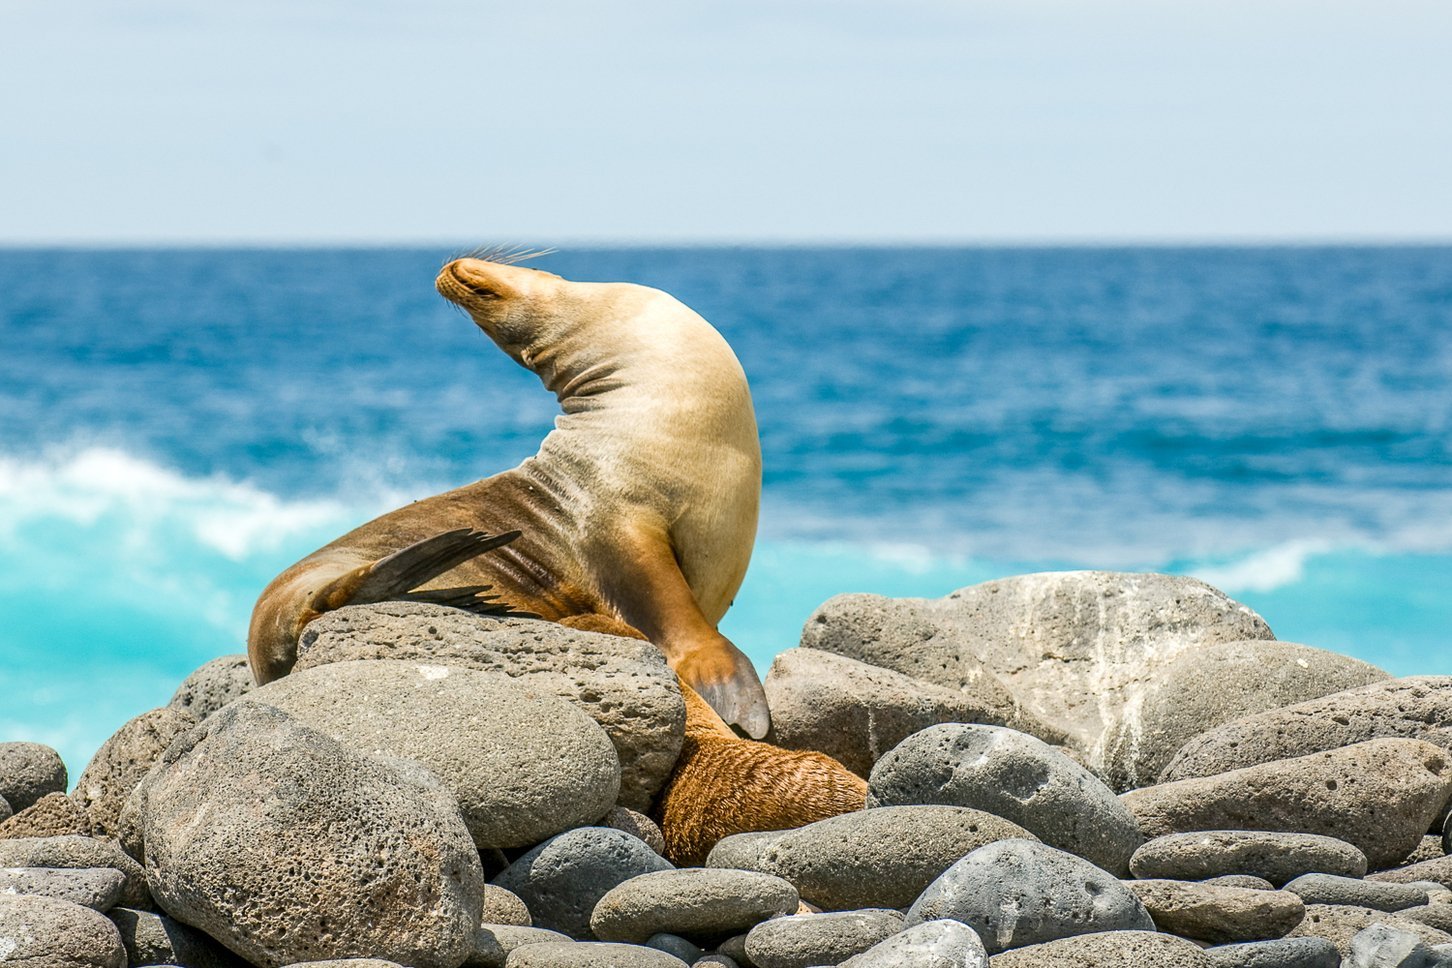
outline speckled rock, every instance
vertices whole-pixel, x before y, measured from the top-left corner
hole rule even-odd
[[[68,783],[67,770],[59,754],[52,748],[43,744],[28,742],[0,742],[0,801],[4,801],[14,813],[20,813],[47,794],[65,792]]]
[[[526,926],[502,925],[483,923],[475,934],[474,950],[460,968],[503,968],[510,953],[517,948],[532,944],[571,941],[568,936],[556,931]]]
[[[691,941],[677,935],[662,932],[651,936],[646,942],[646,946],[657,949],[680,959],[687,964],[694,964],[703,954],[702,949]]]
[[[945,919],[925,922],[906,929],[842,963],[841,968],[987,968],[988,956],[976,932],[960,922]]]
[[[179,965],[188,968],[246,968],[246,964],[203,932],[161,914],[125,908],[115,908],[108,913],[118,930],[131,965]]]
[[[126,723],[101,746],[79,778],[72,795],[94,823],[96,832],[113,837],[118,835],[118,821],[124,802],[174,739],[198,724],[195,716],[183,710],[163,707],[139,715]]]
[[[1250,889],[1174,880],[1152,879],[1124,882],[1145,906],[1159,930],[1210,944],[1219,944],[1280,938],[1296,926],[1304,916],[1304,904],[1297,895],[1288,891]]]
[[[1384,923],[1369,925],[1352,938],[1350,954],[1343,962],[1349,968],[1441,968],[1447,963],[1433,951],[1430,946],[1413,933]]]
[[[565,699],[594,719],[610,737],[622,765],[619,804],[645,812],[671,773],[683,742],[685,713],[677,679],[656,647],[646,641],[572,629],[540,620],[488,617],[425,603],[389,602],[338,609],[309,624],[301,636],[297,669],[302,670],[333,662],[357,659],[395,659],[505,673],[537,692]]]
[[[331,959],[320,961],[313,961],[296,963],[288,968],[403,968],[395,962],[372,958],[350,958],[348,959]]]
[[[1054,742],[1063,742],[1064,733],[1028,713],[1004,690],[967,690],[940,686],[851,658],[812,648],[793,648],[777,655],[763,683],[772,715],[772,731],[767,740],[786,748],[824,752],[865,778],[878,758],[915,732],[939,723],[984,723],[1011,727]]]
[[[1398,916],[1418,922],[1434,929],[1452,934],[1452,903],[1440,902],[1402,909],[1397,912]]]
[[[739,870],[695,868],[647,873],[616,886],[599,901],[591,917],[591,929],[600,939],[640,944],[656,933],[666,932],[694,939],[733,934],[750,928],[771,917],[795,913],[800,897],[790,882],[768,874]]]
[[[756,968],[750,961],[745,952],[745,941],[748,934],[744,932],[725,939],[718,944],[716,953],[729,958],[742,968]]]
[[[268,703],[362,754],[380,753],[417,762],[435,774],[457,798],[461,815],[479,848],[528,846],[554,834],[598,819],[614,805],[621,773],[613,746],[600,726],[574,706],[550,694],[497,673],[393,661],[350,661],[333,663],[292,674],[254,690],[243,702]]]
[[[1129,792],[1122,797],[1148,837],[1197,830],[1250,829],[1315,833],[1334,836],[1360,848],[1373,867],[1393,864],[1410,853],[1452,796],[1452,774],[1445,751],[1430,743],[1404,739],[1378,739],[1330,751],[1248,767],[1215,776],[1187,779]]]
[[[753,869],[779,876],[794,884],[804,899],[825,910],[854,910],[873,906],[906,907],[942,872],[967,853],[993,841],[1033,836],[1014,823],[981,811],[951,806],[900,806],[883,807],[843,814],[762,839]]]
[[[978,809],[1014,822],[1050,845],[1080,856],[1118,876],[1127,873],[1129,858],[1144,841],[1135,818],[1104,783],[1078,763],[1036,738],[1004,727],[957,724],[935,725],[911,736],[885,755],[872,770],[867,805],[947,804]]]
[[[1341,955],[1333,942],[1317,937],[1301,937],[1214,947],[1204,951],[1214,968],[1341,968]]]
[[[705,866],[716,868],[729,868],[747,870],[761,870],[761,853],[786,831],[759,831],[730,835],[717,842],[708,855]]]
[[[1229,874],[1246,874],[1262,877],[1277,886],[1306,873],[1324,872],[1356,877],[1364,876],[1368,868],[1365,855],[1351,844],[1323,835],[1260,831],[1220,830],[1165,835],[1148,841],[1131,858],[1130,868],[1135,877],[1198,880]]]
[[[1452,675],[1390,679],[1242,718],[1205,732],[1187,742],[1162,772],[1162,782],[1221,773],[1257,764],[1293,758],[1379,738],[1400,738],[1424,740],[1452,751],[1452,715]]]
[[[300,961],[353,956],[383,957],[419,968],[456,968],[470,951],[484,892],[481,864],[451,795],[421,768],[396,766],[355,752],[269,706],[245,700],[228,706],[171,746],[139,792],[148,881],[156,900],[171,916],[200,928],[250,961],[272,968]]]
[[[1233,720],[1390,678],[1385,671],[1342,654],[1297,644],[1265,639],[1253,640],[1219,643],[1185,653],[1162,669],[1157,678],[1133,696],[1105,734],[1103,764],[1109,784],[1120,791],[1154,783],[1169,762],[1186,742],[1207,730]]]
[[[1401,884],[1385,883],[1318,873],[1301,875],[1285,885],[1285,890],[1297,894],[1308,904],[1346,905],[1392,912],[1429,903],[1427,891]]]
[[[151,907],[151,900],[142,866],[111,841],[81,836],[59,836],[43,838],[19,838],[0,841],[0,867],[21,868],[27,867],[76,869],[97,868],[112,868],[121,872],[125,878],[118,903],[127,907]]]
[[[103,913],[111,909],[119,900],[125,880],[121,872],[111,868],[0,868],[0,895],[37,895],[70,902]]]
[[[485,884],[484,893],[480,919],[481,923],[502,926],[533,926],[533,919],[524,901],[510,890],[493,884]]]
[[[1404,866],[1428,860],[1438,859],[1446,854],[1442,837],[1428,834],[1424,836],[1413,851],[1400,861],[1397,866]]]
[[[1323,937],[1333,942],[1344,959],[1350,956],[1352,939],[1358,933],[1373,924],[1385,922],[1397,928],[1411,932],[1429,945],[1452,942],[1452,936],[1399,915],[1358,907],[1334,905],[1306,905],[1306,917],[1289,935],[1293,937]]]
[[[215,658],[202,665],[185,678],[173,695],[167,706],[189,712],[200,721],[214,713],[227,704],[253,690],[255,686],[246,654],[230,654]]]
[[[48,793],[31,805],[0,823],[0,839],[10,839],[22,837],[43,837],[72,835],[89,836],[93,831],[95,826],[88,813],[71,798],[62,793]]]
[[[961,921],[976,930],[989,954],[1075,935],[1103,931],[1154,930],[1154,924],[1142,903],[1118,879],[1081,858],[1031,840],[1003,840],[975,850],[950,867],[923,892],[907,912],[908,925],[944,918]]]
[[[692,964],[691,968],[747,968],[734,959],[718,951],[704,955]]]
[[[584,827],[565,832],[528,851],[492,882],[517,894],[528,908],[535,926],[562,932],[573,939],[595,940],[590,931],[590,916],[598,901],[616,886],[641,874],[672,869],[672,865],[638,838],[614,828]]]
[[[1270,881],[1258,876],[1246,874],[1227,874],[1204,879],[1204,880],[1197,882],[1212,886],[1219,886],[1236,887],[1257,890],[1273,890],[1277,889]]]
[[[1409,883],[1421,880],[1436,882],[1452,888],[1452,854],[1441,857],[1405,866],[1378,871],[1367,875],[1367,880],[1391,883]]]
[[[662,951],[642,946],[612,943],[586,942],[554,942],[528,945],[517,949],[511,953],[506,963],[507,968],[685,968],[686,963]]]
[[[747,936],[745,950],[751,961],[760,968],[809,968],[820,965],[834,965],[863,952],[903,929],[903,916],[895,910],[870,909],[859,911],[796,915],[765,921],[753,927]]]
[[[1112,931],[1081,935],[1016,949],[996,955],[989,960],[990,968],[1209,968],[1209,959],[1194,943],[1168,935],[1145,931]]]
[[[38,968],[127,968],[127,959],[118,931],[105,916],[90,909],[67,901],[45,897],[0,894],[0,964]]]
[[[9,803],[0,796],[0,825],[13,816],[14,812]]]
[[[615,828],[638,838],[658,854],[664,855],[665,849],[664,837],[659,826],[647,816],[627,807],[616,806],[599,821],[599,826]]]
[[[1006,689],[1034,716],[1066,731],[1075,746],[1088,753],[1090,769],[1102,768],[1102,735],[1121,710],[1158,677],[1161,670],[1185,652],[1222,642],[1274,638],[1267,624],[1252,611],[1198,580],[1165,575],[1100,572],[1065,572],[1024,575],[964,588],[941,599],[892,599],[860,594],[837,596],[824,603],[806,623],[800,645],[843,655],[954,689]]]

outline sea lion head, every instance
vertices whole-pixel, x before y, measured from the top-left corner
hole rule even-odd
[[[466,257],[453,260],[445,265],[436,278],[435,287],[444,298],[465,310],[473,320],[500,348],[527,367],[532,367],[534,351],[564,334],[557,331],[564,323],[561,303],[569,301],[567,291],[576,286],[551,273],[483,258]]]

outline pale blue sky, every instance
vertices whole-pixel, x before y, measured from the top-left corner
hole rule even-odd
[[[1452,4],[1442,0],[1196,0],[990,0],[483,3],[448,0],[252,0],[227,4],[157,0],[0,0],[0,242],[132,242],[795,241],[1366,240],[1452,238]]]

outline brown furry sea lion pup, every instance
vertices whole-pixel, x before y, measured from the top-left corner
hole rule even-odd
[[[412,597],[487,612],[526,614],[583,628],[641,637],[659,647],[681,680],[688,708],[687,746],[658,806],[672,859],[697,863],[718,837],[738,831],[780,829],[863,807],[865,784],[829,757],[791,752],[737,738],[727,722],[759,739],[770,723],[764,692],[751,663],[716,627],[743,580],[754,540],[761,485],[761,459],[755,419],[744,371],[723,338],[705,320],[664,292],[635,285],[576,283],[500,260],[465,258],[446,264],[435,282],[441,294],[464,309],[497,345],[554,391],[563,411],[537,453],[514,469],[381,515],[298,562],[271,582],[254,607],[247,648],[254,677],[262,684],[287,673],[295,662],[298,636],[309,621],[343,605]]]

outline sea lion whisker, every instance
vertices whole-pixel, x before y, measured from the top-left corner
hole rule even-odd
[[[558,251],[552,247],[536,248],[525,245],[506,243],[505,244],[483,245],[457,254],[451,258],[445,260],[444,264],[461,259],[467,258],[499,265],[515,265],[553,254]]]

